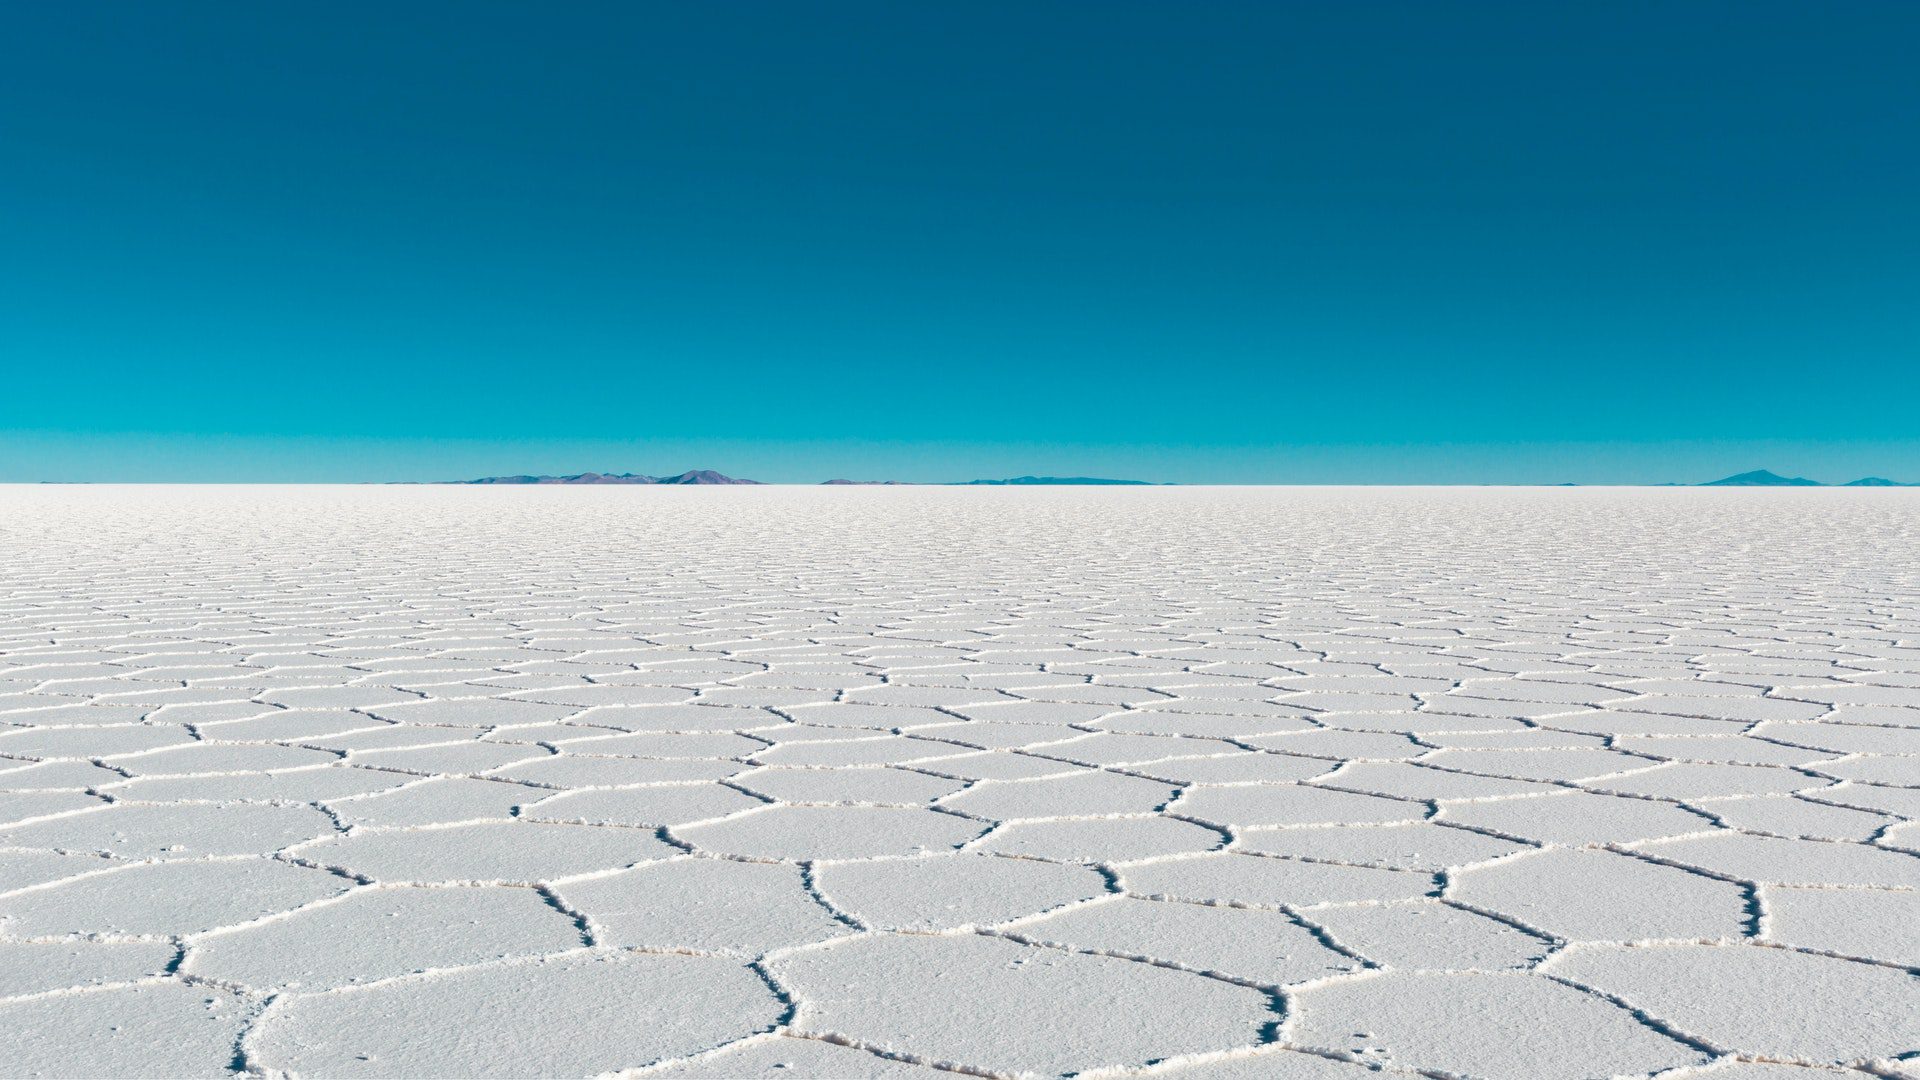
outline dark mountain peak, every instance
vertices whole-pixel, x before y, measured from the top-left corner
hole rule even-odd
[[[759,481],[732,478],[712,470],[691,470],[675,476],[655,478],[654,483],[674,485],[758,485]]]
[[[630,473],[612,474],[591,472],[567,476],[553,477],[541,477],[539,482],[550,484],[603,485],[649,484],[656,482],[653,477]]]
[[[519,475],[488,477],[453,483],[493,485],[641,485],[664,484],[690,485],[725,484],[757,484],[758,481],[735,479],[711,470],[692,470],[672,477],[655,477],[642,474],[586,472],[568,475]]]
[[[1913,484],[1894,481],[1879,477],[1865,477],[1847,483],[1841,486],[1856,487],[1895,487],[1920,486]]]
[[[519,475],[488,477],[465,481],[454,481],[449,483],[466,484],[507,485],[536,484],[542,481],[542,477],[526,474]]]
[[[1789,478],[1763,469],[1738,474],[1705,483],[1698,486],[1765,486],[1769,487],[1786,486],[1823,486],[1820,482],[1802,477]]]

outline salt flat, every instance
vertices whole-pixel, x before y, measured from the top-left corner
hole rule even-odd
[[[617,489],[14,487],[0,493],[0,1075],[490,1075],[833,1076],[1504,1077],[1664,1076],[1751,1080],[1920,1072],[1920,492],[1609,489]]]

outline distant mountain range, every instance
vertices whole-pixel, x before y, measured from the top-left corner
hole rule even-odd
[[[1092,485],[1103,486],[1152,486],[1151,482],[1134,480],[1081,477],[1047,477],[1023,476],[1009,479],[983,479],[964,482],[968,486],[980,485],[999,486]]]
[[[1802,477],[1784,477],[1767,470],[1754,470],[1703,483],[1697,486],[1765,486],[1769,487],[1792,486],[1823,486],[1820,482]]]
[[[672,476],[653,476],[629,473],[602,473],[590,472],[568,475],[519,475],[497,476],[448,483],[472,485],[759,485],[760,481],[733,478],[712,470],[693,470]],[[1150,486],[1148,481],[1078,477],[1047,477],[1023,476],[1009,479],[983,479],[956,483],[960,485],[1018,486],[1047,485],[1125,485]],[[892,486],[912,482],[833,479],[822,483],[834,486]]]
[[[1828,485],[1822,482],[1802,477],[1785,477],[1764,469],[1737,474],[1698,485],[1705,486],[1782,487],[1835,486],[1860,487],[1900,487],[1920,485],[1902,483],[1878,477],[1866,477],[1839,485]]]
[[[657,476],[629,473],[584,473],[568,475],[519,475],[497,476],[446,483],[473,485],[758,485],[763,482],[730,477],[712,470],[692,470],[675,475]],[[1696,485],[1723,487],[1803,487],[1826,486],[1865,487],[1899,487],[1920,486],[1876,477],[1866,477],[1836,486],[1803,477],[1788,477],[1763,469],[1741,473]],[[1083,477],[1028,476],[1000,479],[983,479],[921,486],[1157,486],[1148,481]],[[822,483],[829,486],[906,486],[915,481],[831,479]]]
[[[589,472],[564,476],[542,475],[520,475],[488,477],[449,483],[483,485],[757,485],[758,481],[732,478],[711,470],[691,470],[674,476],[652,476],[629,473],[612,474]]]

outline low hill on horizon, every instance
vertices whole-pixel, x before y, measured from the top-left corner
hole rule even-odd
[[[1696,486],[1823,486],[1821,482],[1802,477],[1788,478],[1764,469],[1760,469],[1742,473],[1703,483]]]
[[[466,485],[764,485],[761,481],[733,477],[708,469],[699,469],[668,476],[655,476],[643,474],[586,472],[568,475],[525,474],[493,476],[461,481],[443,481],[439,483]],[[1025,476],[1008,478],[945,482],[833,479],[821,482],[821,486],[1163,486],[1150,481],[1088,477]],[[1704,487],[1920,487],[1872,475],[1836,485],[1803,477],[1787,477],[1763,468],[1693,485]],[[1688,486],[1669,484],[1652,486]]]
[[[1832,485],[1803,477],[1786,477],[1764,469],[1760,469],[1734,475],[1696,485],[1703,486],[1801,487],[1816,486],[1871,487],[1905,487],[1918,485],[1894,481],[1879,477],[1866,477],[1838,485]]]
[[[1121,486],[1154,486],[1150,481],[1081,477],[1043,477],[1030,475],[1005,479],[981,479],[957,483],[967,486],[1043,486],[1084,485]]]
[[[451,481],[447,483],[471,485],[759,485],[759,481],[733,478],[712,470],[691,470],[670,476],[653,476],[629,473],[604,473],[588,472],[563,476],[543,475],[516,475],[487,477],[463,481]]]
[[[692,470],[673,476],[652,476],[643,474],[586,472],[568,475],[523,474],[485,477],[470,480],[442,482],[465,485],[762,485],[760,481],[731,477],[713,470]],[[1154,486],[1148,481],[1079,477],[1022,476],[1008,479],[985,479],[956,482],[936,482],[924,486],[1009,486],[1086,485]],[[836,478],[822,482],[822,486],[904,486],[918,483],[893,480],[856,480]]]

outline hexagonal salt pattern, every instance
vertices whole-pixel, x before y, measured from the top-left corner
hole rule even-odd
[[[0,488],[0,1075],[412,1075],[1413,1077],[1804,1077],[1920,1074],[1920,598],[1919,497],[1900,491],[497,489]]]

